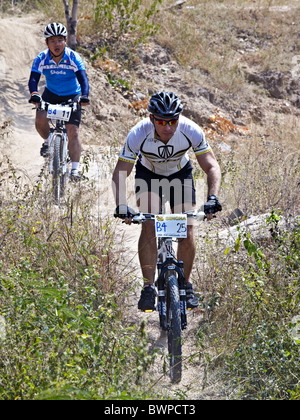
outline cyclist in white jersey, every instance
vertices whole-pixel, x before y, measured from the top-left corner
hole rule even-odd
[[[71,179],[76,181],[80,179],[80,175],[78,171],[81,153],[81,143],[79,135],[79,128],[81,120],[81,107],[89,104],[89,85],[84,64],[81,58],[77,53],[66,46],[67,32],[66,27],[60,23],[53,22],[45,27],[44,36],[46,40],[47,49],[39,54],[35,59],[33,63],[29,81],[29,88],[31,96],[29,102],[35,104],[38,109],[41,99],[52,104],[57,104],[67,102],[68,100],[79,101],[81,106],[79,106],[77,111],[73,111],[69,121],[66,125],[69,143],[69,151],[72,162]],[[48,155],[49,127],[49,122],[46,116],[46,112],[37,110],[36,119],[36,129],[44,140],[41,150],[41,155],[45,157]],[[38,90],[38,84],[42,73],[46,79],[46,88],[41,98]]]
[[[207,174],[208,198],[204,208],[210,221],[212,214],[223,209],[217,197],[221,183],[221,171],[214,154],[209,145],[201,128],[191,120],[181,115],[183,108],[181,101],[173,92],[161,92],[152,96],[148,108],[150,116],[137,124],[129,133],[120,154],[113,176],[113,185],[116,203],[115,215],[124,218],[126,223],[130,224],[134,211],[127,206],[126,189],[126,179],[130,174],[136,161],[136,173],[135,178],[137,203],[141,212],[159,213],[162,201],[166,199],[170,202],[171,210],[175,213],[194,209],[196,205],[195,190],[188,150],[192,147],[200,167]],[[138,246],[139,257],[144,281],[144,287],[137,307],[143,311],[154,310],[155,296],[154,281],[157,253],[154,224],[151,220],[143,224]],[[177,259],[184,261],[184,272],[187,283],[187,309],[195,309],[199,304],[190,281],[190,277],[196,250],[192,225],[188,225],[188,237],[179,241]]]

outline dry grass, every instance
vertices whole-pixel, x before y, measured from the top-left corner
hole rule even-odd
[[[300,163],[299,139],[300,133],[299,127],[293,130],[291,124],[286,125],[273,127],[272,131],[261,134],[254,131],[249,135],[240,139],[240,143],[235,150],[226,155],[218,151],[217,156],[222,168],[223,176],[222,195],[225,205],[225,210],[232,210],[238,207],[247,215],[265,213],[274,208],[280,208],[286,216],[299,214],[300,204],[298,191],[299,189],[300,175],[299,171]]]
[[[289,69],[292,58],[299,47],[298,29],[294,18],[299,7],[296,2],[289,2],[290,9],[283,12],[281,6],[286,2],[260,1],[203,1],[191,0],[186,3],[181,10],[169,9],[160,14],[159,21],[162,28],[157,35],[158,41],[173,52],[179,61],[184,65],[198,68],[204,73],[208,73],[217,85],[223,89],[237,92],[243,83],[242,65],[254,65],[262,70],[271,69]],[[174,2],[171,0],[163,3],[168,5]]]

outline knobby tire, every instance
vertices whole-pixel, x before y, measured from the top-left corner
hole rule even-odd
[[[170,375],[172,383],[178,383],[181,381],[182,373],[182,334],[181,323],[180,300],[179,292],[178,281],[176,276],[172,274],[168,277],[167,286],[167,314],[168,336],[168,348],[170,360]]]

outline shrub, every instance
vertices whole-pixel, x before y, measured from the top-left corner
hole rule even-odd
[[[152,0],[148,9],[142,0],[133,0],[135,1],[123,0],[119,1],[113,0],[97,0],[95,12],[95,23],[101,28],[104,33],[110,34],[110,36],[120,38],[127,34],[133,35],[137,42],[141,42],[147,37],[154,34],[158,27],[153,21],[153,19],[157,12],[157,7],[161,2],[161,0]]]
[[[300,225],[292,232],[282,232],[277,229],[280,216],[273,211],[267,221],[268,227],[274,229],[272,239],[253,239],[249,232],[239,232],[235,245],[225,250],[220,244],[212,250],[208,242],[206,252],[208,256],[206,260],[207,269],[204,273],[210,273],[210,277],[204,279],[204,289],[203,302],[208,315],[207,321],[201,324],[198,333],[198,339],[208,360],[210,374],[215,371],[227,382],[226,395],[233,399],[296,399],[299,388],[300,372],[298,361],[300,354],[300,338],[292,336],[293,320],[299,313],[300,285],[299,277],[300,261]],[[217,259],[212,257],[212,252],[219,254]]]
[[[26,178],[9,164],[3,165],[0,175],[2,186],[2,205],[0,209],[0,309],[1,325],[0,368],[0,394],[2,399],[74,399],[141,398],[148,394],[140,383],[156,356],[149,355],[146,336],[137,325],[128,324],[124,319],[125,314],[121,309],[125,304],[128,287],[126,273],[114,250],[114,239],[113,226],[109,220],[99,220],[92,215],[92,194],[87,184],[69,191],[65,206],[58,208],[51,201],[50,181],[42,177],[32,188]],[[5,330],[3,333],[3,320],[5,320]]]

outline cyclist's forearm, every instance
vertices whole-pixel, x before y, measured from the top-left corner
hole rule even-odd
[[[208,197],[210,195],[218,195],[220,190],[221,182],[221,172],[219,167],[217,164],[217,166],[210,168],[210,169],[207,174],[208,193]]]
[[[112,184],[113,190],[116,206],[118,206],[121,204],[125,204],[127,203],[126,192],[126,177],[125,179],[119,174],[121,173],[116,173],[113,177]]]
[[[126,189],[126,180],[127,178],[130,174],[133,167],[133,164],[128,164],[127,162],[123,162],[119,160],[113,174],[112,181],[112,183],[113,191],[116,203],[117,206],[121,204],[127,204]]]
[[[206,173],[207,177],[208,191],[208,195],[218,195],[220,189],[221,183],[221,170],[219,165],[212,151],[198,156],[197,157],[198,162],[202,170]]]
[[[31,72],[29,81],[28,85],[30,93],[38,92],[38,86],[40,79],[41,75],[39,73],[35,72]]]
[[[89,84],[86,72],[84,70],[80,70],[76,72],[76,76],[80,84],[83,97],[84,96],[89,96]]]

